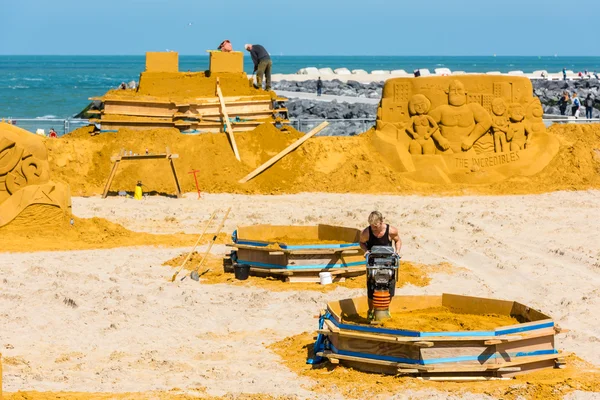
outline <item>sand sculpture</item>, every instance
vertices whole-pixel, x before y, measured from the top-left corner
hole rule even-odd
[[[12,222],[19,219],[27,220],[27,224],[41,226],[60,222],[71,216],[71,203],[69,187],[49,180],[49,166],[47,152],[43,139],[27,131],[1,121],[0,126],[0,228],[7,226]]]
[[[478,75],[456,77],[426,77],[389,79],[385,84],[377,118],[376,132],[373,138],[373,145],[384,155],[384,159],[407,177],[418,181],[448,183],[454,182],[483,183],[498,181],[514,175],[532,175],[542,170],[558,152],[558,141],[547,133],[542,117],[543,111],[539,99],[532,96],[532,86],[530,80],[522,77]]]
[[[288,99],[278,98],[274,92],[268,92],[254,88],[243,70],[243,52],[230,52],[210,51],[209,56],[209,70],[199,72],[179,72],[178,52],[150,52],[146,54],[146,70],[140,74],[139,86],[135,89],[111,90],[101,97],[90,98],[101,103],[100,109],[86,111],[93,121],[104,131],[115,131],[122,128],[145,130],[155,128],[176,128],[185,133],[218,132],[225,130],[225,122],[230,121],[231,129],[236,132],[253,130],[262,122],[287,122],[287,110],[280,105]],[[217,87],[221,89],[222,95],[217,98]]]

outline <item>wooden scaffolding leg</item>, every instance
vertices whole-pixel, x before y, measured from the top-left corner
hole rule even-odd
[[[221,107],[221,113],[226,123],[226,128],[230,141],[232,147],[235,155],[238,161],[241,161],[240,157],[235,140],[234,134],[231,125],[226,108],[222,93],[219,82],[219,78],[217,78],[216,85],[216,89],[217,95],[219,99]]]
[[[119,165],[120,161],[121,160],[116,160],[114,164],[113,165],[111,172],[105,186],[102,196],[102,198],[106,198],[111,185]]]
[[[173,159],[169,157],[168,159],[172,171],[176,189],[176,193],[178,199],[179,198],[181,197],[181,189],[174,164]]]

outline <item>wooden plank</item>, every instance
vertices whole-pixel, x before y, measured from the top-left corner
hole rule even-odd
[[[217,95],[219,99],[221,107],[221,112],[226,123],[227,133],[229,137],[231,145],[233,149],[235,156],[238,161],[241,161],[240,157],[235,140],[235,138],[224,101],[223,99],[218,76],[216,82],[216,89]]]
[[[293,283],[320,283],[320,278],[317,276],[303,276],[291,275],[286,278],[286,282]],[[335,283],[341,282],[345,282],[345,277],[337,276],[333,276],[332,278],[332,282]]]
[[[306,134],[301,138],[296,141],[287,147],[279,153],[263,164],[257,168],[245,177],[238,181],[240,183],[245,183],[264,171],[289,153],[297,148],[301,145],[307,140],[322,130],[329,124],[325,121]]]
[[[259,246],[245,245],[234,243],[227,243],[226,246],[235,247],[239,249],[243,249],[259,251],[266,252],[271,252],[275,251],[287,254],[298,255],[319,255],[336,254],[340,253],[345,254],[358,254],[360,250],[360,246],[345,247],[341,248],[329,249],[283,249],[278,247],[274,245],[266,246]]]
[[[286,270],[274,269],[270,269],[254,267],[251,266],[250,271],[259,273],[264,274],[275,275],[288,276],[293,274],[293,272]]]
[[[334,323],[329,320],[325,319],[324,322],[324,324],[331,332],[336,333],[340,333],[340,330]]]
[[[541,361],[551,360],[566,356],[571,353],[561,353],[559,354],[554,354],[534,356],[516,357],[513,361],[501,363],[489,366],[489,369],[496,369],[509,367],[520,366],[524,364],[533,363]]]
[[[338,354],[330,351],[318,352],[317,355],[323,357],[327,357],[331,356],[340,360],[355,361],[355,362],[371,364],[394,367],[399,368],[403,368],[416,369],[420,371],[428,371],[432,369],[431,367],[423,365],[415,364],[400,363],[380,360],[361,358],[363,357],[357,357]]]
[[[511,378],[488,377],[486,376],[422,376],[416,378],[420,380],[431,381],[452,381],[456,382],[475,381],[485,381],[506,380],[510,380]]]
[[[121,160],[116,160],[114,163],[103,191],[102,198],[106,198],[113,180],[119,165],[120,161]]]
[[[181,198],[182,195],[181,190],[180,184],[178,179],[175,167],[173,161],[172,157],[168,157],[169,163],[173,176],[176,190],[176,194],[177,198]]]

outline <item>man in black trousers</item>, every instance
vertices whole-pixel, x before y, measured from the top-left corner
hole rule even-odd
[[[263,75],[266,79],[266,91],[271,90],[271,74],[272,62],[269,54],[266,50],[262,45],[254,44],[246,44],[245,49],[250,52],[254,65],[254,72],[256,73],[257,83],[254,87],[262,88]]]

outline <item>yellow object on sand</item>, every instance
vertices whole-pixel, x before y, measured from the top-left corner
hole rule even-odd
[[[138,200],[142,200],[143,196],[143,194],[142,187],[138,185],[138,186],[135,187],[134,198],[134,199]]]

